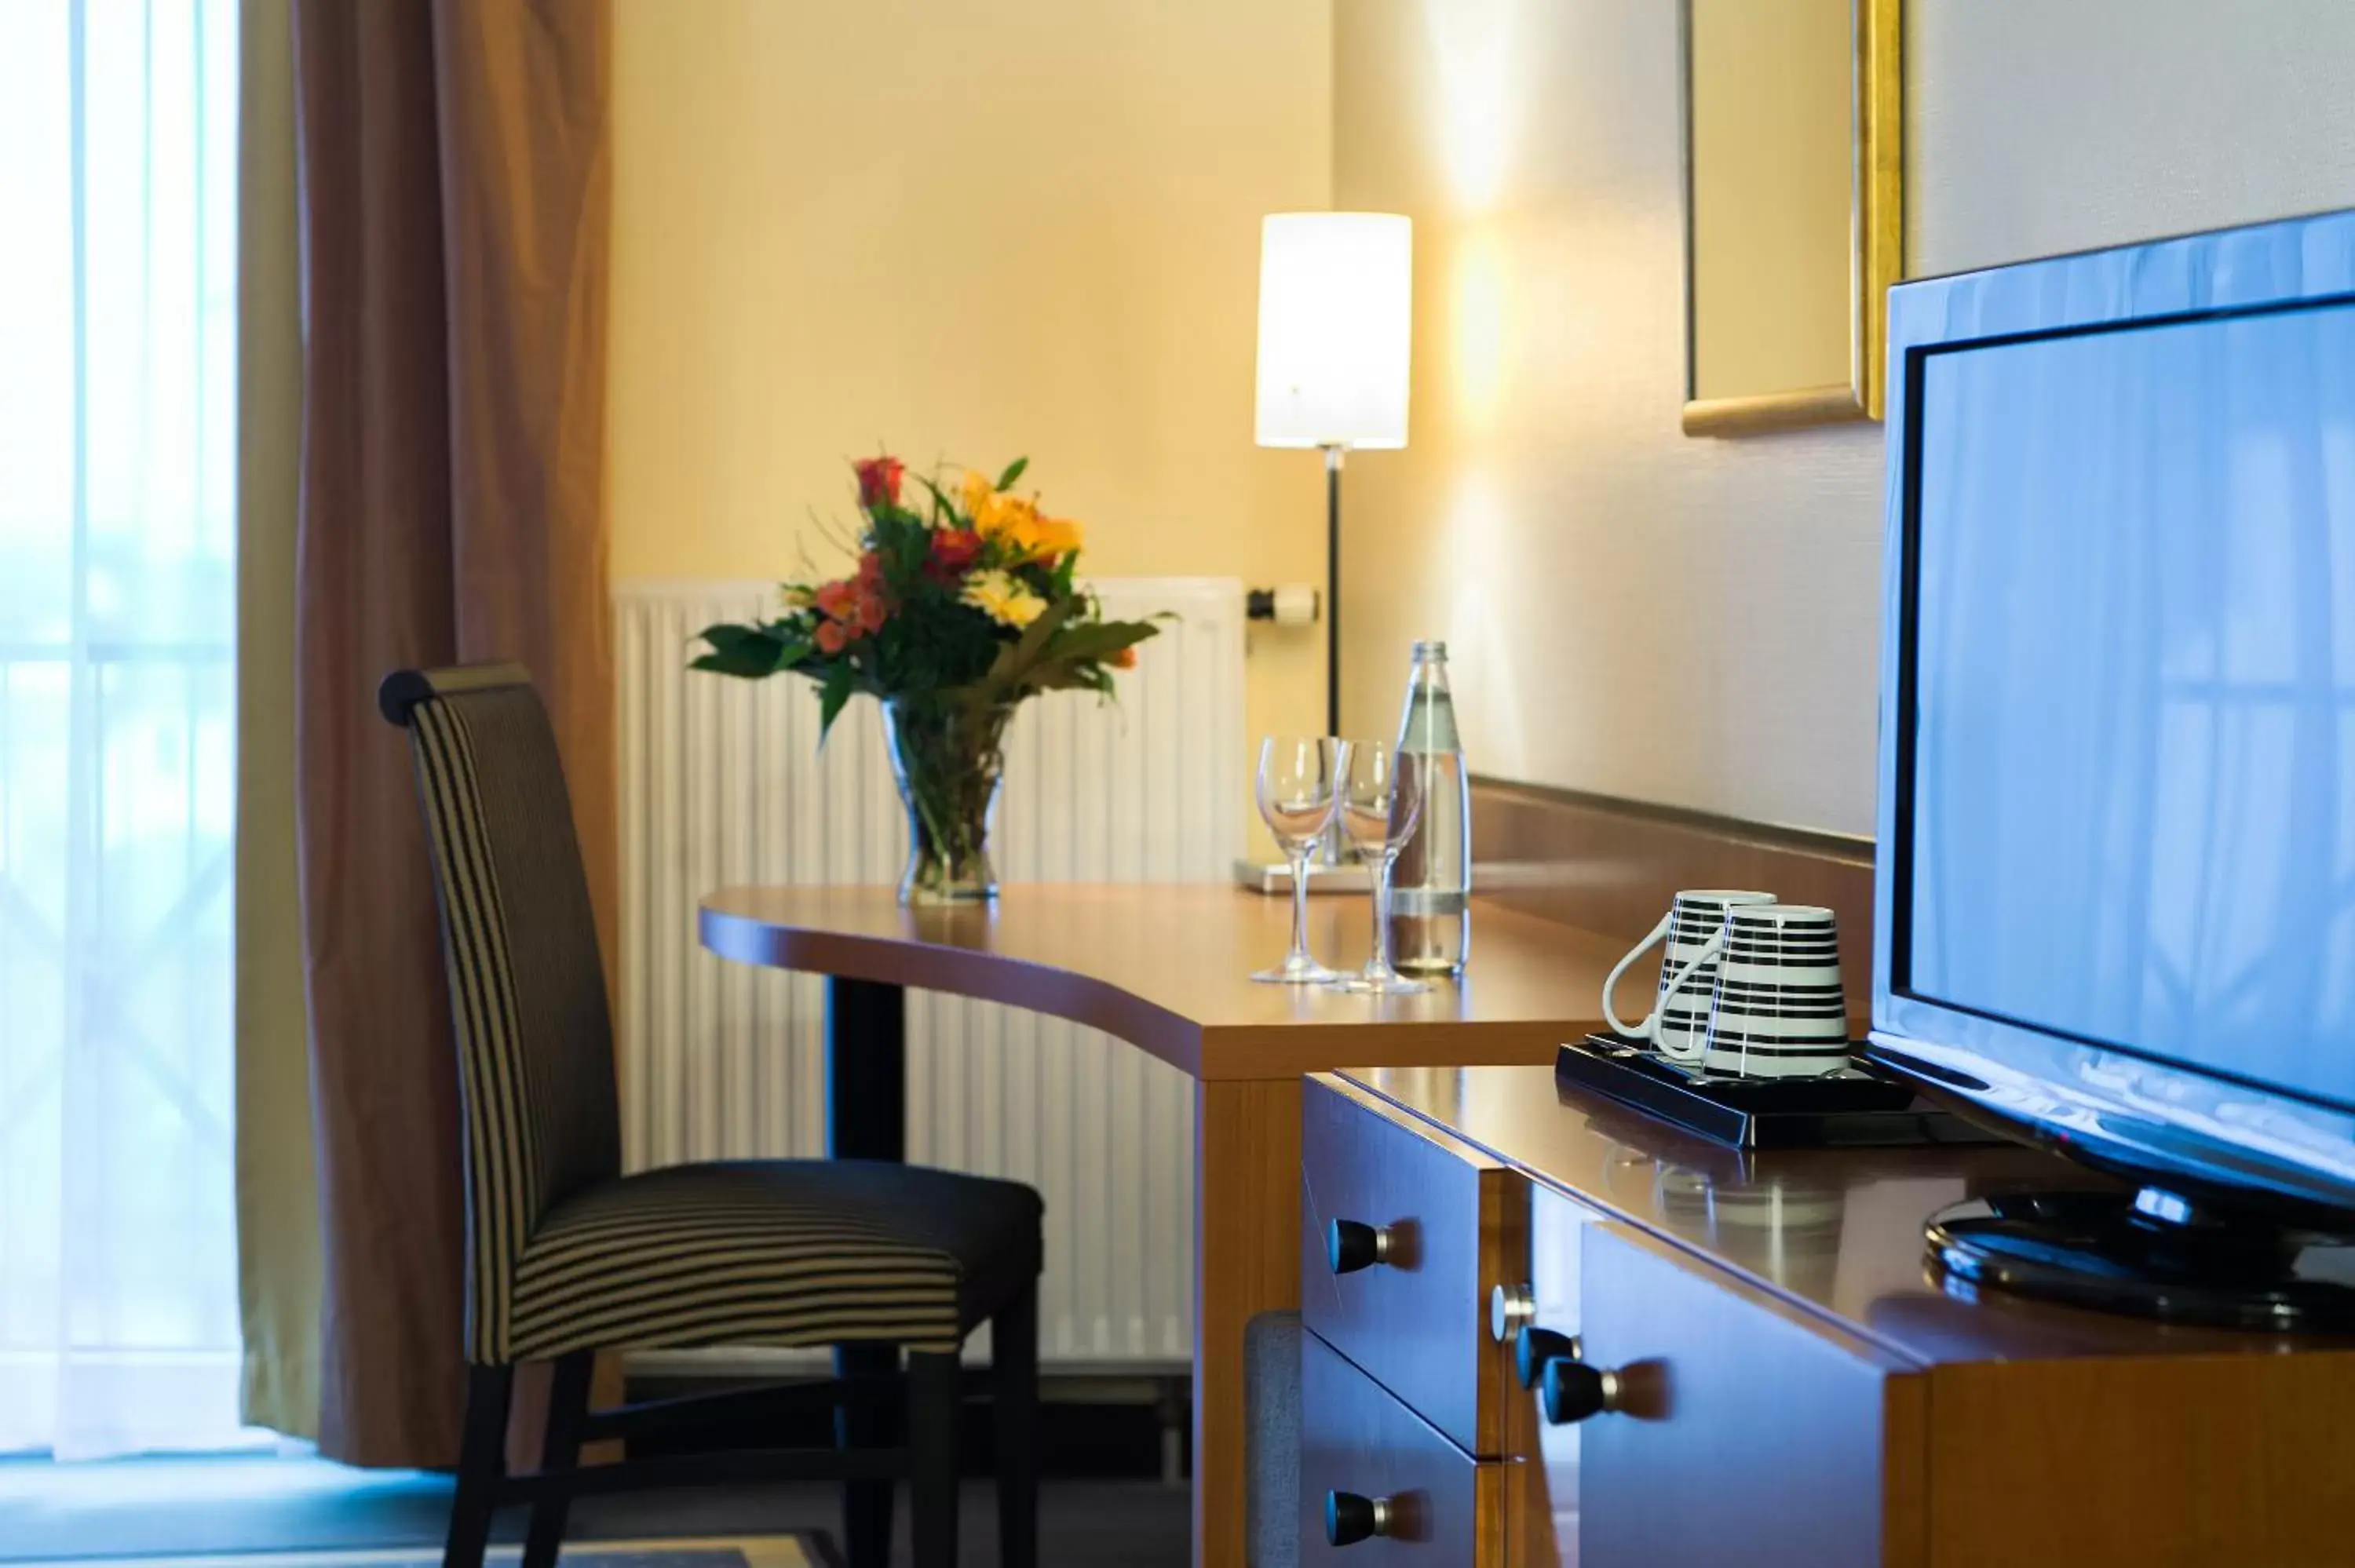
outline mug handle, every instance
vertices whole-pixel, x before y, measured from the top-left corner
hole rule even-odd
[[[1647,1041],[1653,1038],[1658,1017],[1657,1006],[1641,1023],[1632,1026],[1624,1022],[1615,1012],[1614,997],[1616,986],[1625,970],[1652,948],[1663,940],[1671,927],[1675,913],[1672,907],[1642,940],[1618,961],[1606,979],[1603,992],[1603,1009],[1606,1020],[1613,1031],[1621,1036]]]
[[[1657,1020],[1673,996],[1686,986],[1704,965],[1725,951],[1731,923],[1730,912],[1727,919],[1689,961],[1670,979],[1664,980],[1653,1019],[1646,1021],[1660,1054],[1687,1066],[1706,1060],[1710,1044],[1705,1034],[1697,1055],[1686,1056],[1669,1051],[1664,1043],[1657,1040]]]

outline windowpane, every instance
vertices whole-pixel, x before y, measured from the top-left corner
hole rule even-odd
[[[0,1451],[49,1449],[61,1456],[223,1446],[239,1440],[231,999],[237,0],[11,0],[0,12]]]

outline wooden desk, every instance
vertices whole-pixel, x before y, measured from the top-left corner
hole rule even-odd
[[[1219,885],[1039,885],[1006,888],[996,909],[901,908],[889,887],[782,887],[724,889],[702,903],[702,944],[724,959],[827,975],[828,1150],[838,1157],[902,1158],[904,987],[952,992],[1037,1011],[1103,1030],[1173,1065],[1196,1079],[1195,1561],[1217,1568],[1241,1568],[1243,1535],[1242,1329],[1254,1313],[1299,1304],[1301,1075],[1339,1067],[1550,1063],[1560,1040],[1593,1027],[1602,980],[1625,944],[1475,903],[1472,962],[1463,981],[1416,996],[1372,998],[1252,983],[1247,975],[1279,959],[1289,938],[1289,903]],[[1360,963],[1368,948],[1369,909],[1359,898],[1312,900],[1312,944],[1327,963]]]

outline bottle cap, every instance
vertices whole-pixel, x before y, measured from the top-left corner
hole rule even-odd
[[[1443,662],[1447,658],[1446,645],[1444,641],[1426,640],[1414,641],[1412,648],[1412,657],[1416,660],[1433,659]]]

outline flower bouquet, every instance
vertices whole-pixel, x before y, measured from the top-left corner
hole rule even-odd
[[[869,694],[882,702],[894,776],[909,817],[911,854],[900,890],[903,903],[954,903],[990,899],[996,893],[986,834],[1002,773],[1002,736],[1017,705],[1044,690],[1083,689],[1112,695],[1114,671],[1135,666],[1136,645],[1157,632],[1151,622],[1103,620],[1098,601],[1074,580],[1082,530],[1012,490],[1028,465],[1019,458],[995,477],[969,471],[952,487],[939,477],[916,476],[923,494],[903,501],[906,466],[886,455],[854,463],[861,523],[855,572],[834,581],[784,584],[783,615],[757,625],[712,625],[699,635],[708,648],[692,667],[753,680],[788,672],[810,679],[820,690],[822,737],[854,694]]]

